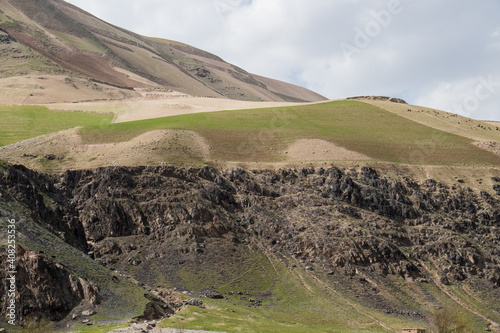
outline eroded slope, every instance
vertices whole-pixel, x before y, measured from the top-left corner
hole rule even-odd
[[[422,182],[404,177],[391,179],[370,168],[340,170],[336,167],[251,171],[235,168],[221,171],[208,167],[187,170],[173,167],[102,168],[92,171],[68,171],[61,175],[43,176],[16,165],[7,169],[2,178],[2,193],[9,193],[35,216],[37,222],[50,228],[64,240],[81,248],[106,265],[153,288],[177,287],[195,294],[207,288],[228,292],[245,295],[259,300],[258,308],[275,313],[296,312],[314,300],[331,301],[338,311],[322,310],[302,316],[335,321],[337,325],[371,331],[398,330],[410,323],[424,325],[426,316],[436,306],[449,306],[471,318],[471,331],[480,331],[489,325],[494,328],[500,320],[500,310],[496,301],[500,295],[498,239],[500,178],[494,177],[490,194],[458,185],[448,186],[429,179]],[[303,285],[296,292],[282,288],[284,274]],[[375,322],[379,325],[377,329],[359,324]],[[63,217],[57,225],[51,215]],[[298,308],[289,308],[290,304],[297,304]]]

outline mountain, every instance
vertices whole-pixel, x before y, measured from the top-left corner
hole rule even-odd
[[[0,49],[3,64],[0,73],[0,78],[7,78],[31,75],[55,75],[62,81],[69,76],[83,77],[93,82],[113,86],[122,90],[122,94],[134,96],[129,90],[142,88],[155,89],[169,89],[194,96],[219,97],[242,100],[259,101],[284,101],[297,102],[325,100],[324,97],[301,87],[254,75],[224,61],[217,56],[185,44],[168,40],[146,37],[109,24],[62,0],[0,0]]]
[[[54,329],[77,331],[119,331],[132,319],[135,323],[129,332],[160,332],[160,326],[230,332],[398,332],[407,327],[428,328],[441,317],[451,326],[463,325],[465,332],[498,331],[500,319],[499,294],[500,161],[498,152],[499,132],[495,125],[385,98],[365,98],[273,108],[209,112],[113,123],[114,115],[106,113],[57,111],[37,106],[0,107],[5,125],[0,134],[2,159],[0,173],[0,230],[16,227],[16,321],[26,326],[35,321],[47,331]],[[0,233],[1,262],[8,262],[8,232]],[[1,318],[8,316],[6,284],[0,284]],[[11,277],[2,269],[0,279]]]
[[[323,102],[321,96],[292,85],[245,72],[208,53],[180,43],[144,37],[106,23],[61,0],[0,0],[0,263],[0,332],[161,332],[164,327],[181,332],[192,329],[227,332],[399,332],[409,328],[433,330],[439,325],[449,332],[500,332],[500,124],[473,119],[383,96],[362,96]]]

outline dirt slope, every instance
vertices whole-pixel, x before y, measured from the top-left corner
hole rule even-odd
[[[6,66],[6,71],[0,69],[0,77],[24,76],[28,74],[53,74],[57,72],[83,76],[87,78],[123,89],[142,88],[153,86],[159,86],[195,96],[222,97],[233,99],[253,101],[277,101],[281,102],[314,101],[324,100],[325,98],[306,89],[289,84],[253,75],[242,69],[228,63],[217,56],[188,45],[168,40],[148,38],[109,24],[70,4],[60,0],[0,0],[0,32],[3,36],[0,40],[0,52],[6,61],[17,62],[16,70]],[[34,52],[34,57],[20,57],[15,49],[22,46],[29,52]],[[124,70],[133,74],[128,75]]]
[[[145,133],[125,142],[102,144],[83,144],[78,132],[79,128],[76,128],[55,133],[45,135],[0,148],[0,155],[4,158],[35,168],[49,167],[57,162],[57,169],[62,170],[84,168],[96,168],[106,166],[137,166],[147,164],[158,165],[176,161],[196,161],[207,159],[210,153],[210,148],[206,140],[196,133],[190,131],[164,130],[156,130]]]
[[[115,100],[93,101],[77,103],[65,103],[47,104],[46,106],[53,110],[65,110],[89,112],[101,112],[106,113],[111,111],[117,114],[114,121],[116,123],[186,114],[227,110],[235,110],[261,108],[288,106],[296,105],[296,103],[284,102],[259,102],[241,101],[222,98],[195,97],[188,95],[184,95],[178,92],[173,91],[165,92],[137,90],[135,91],[143,97],[130,100]]]

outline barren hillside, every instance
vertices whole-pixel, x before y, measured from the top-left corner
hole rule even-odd
[[[148,38],[109,24],[74,6],[61,0],[0,0],[0,51],[3,61],[0,77],[25,77],[31,75],[58,75],[62,81],[69,76],[77,76],[120,89],[127,95],[127,90],[150,87],[160,87],[195,96],[218,97],[241,100],[258,101],[302,102],[324,100],[325,98],[306,89],[286,83],[253,75],[242,69],[228,63],[217,56],[185,44],[168,40]],[[23,92],[27,95],[33,93],[27,89]]]

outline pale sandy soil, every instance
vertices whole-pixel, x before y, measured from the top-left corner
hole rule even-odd
[[[0,148],[0,156],[9,161],[23,164],[29,167],[37,169],[50,168],[50,163],[57,163],[55,170],[95,168],[105,166],[133,166],[150,164],[157,165],[162,164],[175,154],[181,154],[200,159],[207,159],[210,153],[210,149],[206,140],[194,132],[181,130],[154,130],[140,135],[126,142],[99,144],[84,144],[78,133],[79,129],[75,128],[42,136],[6,146]],[[46,157],[53,154],[56,160],[51,160]]]
[[[36,76],[27,76],[0,78],[0,105],[27,105],[42,104],[61,103],[77,101],[121,99],[136,98],[141,97],[141,94],[133,90],[121,89],[110,86],[97,83],[84,79],[65,76],[47,75],[38,75]]]
[[[206,139],[194,132],[183,130],[155,130],[147,132],[125,142],[98,144],[84,144],[76,128],[67,130],[45,135],[2,147],[0,147],[0,156],[10,162],[19,163],[36,169],[51,168],[51,160],[47,159],[47,155],[54,155],[56,164],[55,169],[62,169],[93,168],[105,166],[125,165],[130,166],[149,164],[160,164],[168,161],[169,157],[176,156],[181,158],[189,156],[210,162],[210,147]],[[270,163],[276,167],[302,162],[347,161],[366,161],[371,160],[368,156],[349,150],[324,140],[312,139],[302,139],[295,142],[283,153],[286,157],[286,161],[282,163]],[[240,163],[236,162],[227,162],[228,165]]]
[[[298,105],[296,103],[276,102],[254,102],[242,101],[218,98],[194,97],[177,92],[161,91],[143,89],[138,91],[144,98],[119,101],[102,101],[78,103],[60,103],[47,105],[50,109],[57,110],[76,111],[99,112],[116,112],[115,123],[154,118],[186,114],[217,111],[275,107]]]
[[[289,146],[285,153],[288,161],[339,161],[346,160],[350,161],[365,160],[371,160],[371,158],[367,156],[354,151],[352,151],[325,140],[313,139],[300,139]]]
[[[115,70],[126,75],[129,79],[139,82],[149,85],[153,86],[158,86],[158,84],[145,78],[140,76],[136,74],[121,68],[115,67],[114,68]]]
[[[485,121],[486,124],[497,127],[497,126],[500,127],[500,121]]]
[[[114,165],[158,165],[169,161],[169,157],[183,157],[189,155],[222,168],[236,166],[259,169],[268,168],[299,167],[326,167],[332,164],[349,168],[361,165],[373,165],[382,169],[386,165],[371,160],[367,156],[351,151],[327,141],[314,139],[304,139],[296,141],[285,150],[277,153],[285,159],[280,163],[268,163],[232,161],[215,161],[210,159],[210,148],[208,142],[198,134],[190,131],[159,130],[145,133],[127,142],[93,145],[82,144],[77,128],[65,131],[46,135],[0,148],[0,157],[13,163],[20,163],[37,170],[54,170],[91,168]],[[166,89],[153,87],[136,91],[142,97],[123,101],[101,101],[81,103],[54,104],[54,109],[69,109],[97,112],[114,112],[118,115],[116,121],[151,118],[160,116],[213,111],[227,109],[237,109],[270,106],[297,105],[292,103],[274,103],[246,102],[223,99],[194,97]],[[475,145],[499,154],[500,148],[500,140],[494,130],[475,129],[480,122],[447,113],[419,107],[420,112],[415,112],[415,106],[378,102],[378,106],[424,124],[449,130],[451,122],[465,122],[466,136],[471,136],[479,141]],[[464,178],[472,187],[475,178],[487,178],[487,173],[498,177],[498,166],[476,172],[474,168],[452,169],[430,166],[412,167],[404,172],[416,174],[423,178],[433,178],[447,182],[454,182],[455,177]],[[51,154],[65,159],[52,161],[44,157]],[[455,128],[458,135],[463,130],[458,123]],[[485,184],[485,190],[492,190]],[[405,169],[404,165],[397,167]]]
[[[138,324],[136,328],[132,327],[114,330],[109,333],[141,333],[145,332],[158,333],[180,333],[178,332],[187,333],[225,333],[223,332],[210,331],[200,330],[189,330],[185,329],[169,328],[155,328],[147,331],[140,328],[140,324],[139,326]]]
[[[473,144],[480,148],[490,151],[498,155],[500,155],[500,142],[492,141],[477,141]]]
[[[63,171],[67,169],[91,169],[104,166],[119,166],[160,165],[173,156],[184,158],[188,154],[222,169],[236,166],[251,169],[276,169],[281,168],[328,167],[334,165],[346,170],[357,169],[366,165],[377,169],[396,179],[403,175],[420,180],[431,178],[447,184],[457,184],[458,179],[465,180],[464,185],[492,193],[493,177],[500,177],[500,166],[478,167],[423,166],[398,164],[374,161],[358,153],[353,152],[326,141],[311,139],[299,140],[288,147],[288,155],[283,150],[282,156],[290,155],[281,163],[226,161],[215,161],[210,159],[210,148],[208,142],[196,133],[190,131],[170,130],[156,130],[145,133],[127,142],[89,145],[83,144],[76,128],[31,139],[0,148],[0,157],[12,163],[18,163],[37,170]],[[45,157],[50,154],[65,158],[62,160],[50,160]]]
[[[0,105],[41,105],[53,110],[96,112],[108,113],[112,112],[116,114],[114,122],[123,122],[186,114],[219,111],[290,106],[298,105],[297,103],[283,102],[252,102],[218,98],[193,96],[166,88],[158,86],[152,82],[125,70],[114,68],[129,78],[151,86],[147,88],[136,88],[135,90],[123,89],[97,83],[81,78],[57,75],[38,75],[0,78]]]
[[[476,141],[500,141],[500,130],[496,130],[496,126],[500,127],[500,123],[496,122],[489,122],[472,119],[455,114],[430,108],[413,105],[395,103],[386,101],[362,100],[362,101],[379,107],[390,112],[394,113],[411,120],[433,128],[469,138]]]

